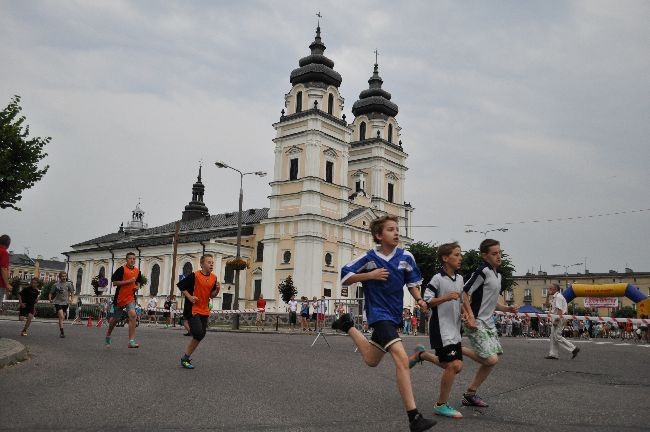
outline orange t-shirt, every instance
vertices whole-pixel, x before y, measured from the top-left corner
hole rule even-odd
[[[196,271],[194,274],[194,290],[193,295],[198,298],[197,302],[192,305],[192,315],[197,314],[206,316],[210,315],[209,303],[210,299],[210,295],[217,281],[217,278],[215,274],[211,273],[207,276],[200,271]]]
[[[135,302],[136,281],[128,284],[117,287],[116,294],[116,302],[118,307],[122,307],[126,306],[129,302]],[[121,280],[123,281],[135,278],[137,279],[140,273],[139,269],[136,266],[132,269],[125,265],[123,267],[123,276]]]

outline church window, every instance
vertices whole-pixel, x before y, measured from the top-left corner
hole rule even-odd
[[[80,267],[77,272],[76,279],[75,290],[75,294],[78,295],[81,293],[82,284],[83,272],[83,271]]]
[[[334,99],[332,94],[329,94],[328,101],[328,114],[332,115],[333,113],[333,111]]]
[[[302,91],[298,91],[296,95],[296,106],[295,112],[297,113],[302,111]]]
[[[287,250],[283,254],[283,263],[286,264],[290,263],[291,257],[291,252]]]
[[[388,129],[388,142],[391,143],[392,143],[393,127],[390,123]]]
[[[258,300],[261,294],[261,289],[262,281],[261,279],[257,279],[255,280],[254,281],[254,296],[253,300]]]
[[[361,122],[359,128],[359,140],[362,141],[366,139],[366,124],[365,122]]]
[[[332,254],[330,253],[326,253],[325,256],[325,262],[326,266],[331,266],[332,264]]]
[[[155,296],[159,293],[158,292],[160,273],[160,267],[158,264],[154,264],[152,267],[150,279],[150,287],[149,291],[151,296]]]
[[[361,181],[359,180],[355,182],[355,192],[360,192],[362,189],[361,185]]]
[[[223,281],[228,284],[233,284],[234,282],[234,268],[230,266],[226,265],[225,267]]]
[[[394,184],[392,183],[388,183],[388,201],[392,203],[393,201],[394,203]]]
[[[263,261],[264,243],[260,241],[257,245],[256,256],[256,260],[257,262],[261,262]]]
[[[326,174],[325,178],[326,182],[331,183],[333,183],[333,173],[334,163],[331,161],[326,161]]]
[[[297,180],[298,176],[298,158],[292,158],[290,161],[290,165],[289,180]]]
[[[330,297],[332,296],[332,292],[331,288],[325,288],[324,287],[323,294],[326,297]]]
[[[192,264],[190,262],[186,262],[183,267],[182,271],[182,275],[184,276],[188,276],[193,270]]]
[[[101,266],[99,272],[99,276],[101,277],[105,277],[105,267],[103,266]]]

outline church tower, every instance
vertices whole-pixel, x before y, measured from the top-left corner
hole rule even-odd
[[[185,207],[182,213],[181,221],[188,221],[201,218],[210,217],[209,212],[207,207],[204,202],[203,195],[204,197],[205,187],[202,182],[201,177],[201,171],[202,167],[200,165],[196,183],[195,182],[192,188],[192,199]]]
[[[362,206],[369,206],[376,210],[398,216],[400,220],[401,232],[402,237],[410,238],[412,234],[411,224],[413,208],[409,204],[404,202],[404,188],[407,168],[406,161],[408,154],[404,152],[400,135],[400,127],[395,118],[398,113],[398,107],[391,99],[391,94],[382,88],[383,81],[378,72],[378,63],[375,62],[373,74],[368,81],[369,88],[361,92],[357,101],[353,104],[352,111],[355,117],[353,124],[353,134],[350,151],[348,181],[353,191],[353,205]]]
[[[311,53],[299,60],[299,66],[290,73],[291,90],[285,95],[284,105],[279,122],[273,125],[276,131],[275,144],[275,163],[268,219],[264,220],[264,256],[262,292],[266,295],[277,297],[277,284],[291,274],[301,294],[321,295],[323,288],[322,267],[334,274],[334,285],[337,275],[332,258],[336,253],[336,246],[328,246],[327,239],[336,237],[335,233],[341,223],[337,222],[349,214],[348,159],[352,129],[342,113],[344,100],[338,91],[343,78],[334,69],[334,62],[323,54],[326,48],[321,37],[321,29],[318,25],[314,41],[309,46]],[[323,261],[330,254],[326,266]]]

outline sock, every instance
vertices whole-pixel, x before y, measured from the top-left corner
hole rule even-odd
[[[476,394],[476,390],[468,389],[467,390],[465,393],[465,394],[470,395],[474,395]]]
[[[437,401],[435,405],[438,407],[442,406],[445,404],[443,403],[439,403]]]
[[[186,354],[183,354],[183,360],[189,360],[190,358],[190,356]]]
[[[415,417],[419,414],[419,412],[416,407],[415,409],[408,411],[407,412],[407,416],[408,414],[409,421],[413,421]]]

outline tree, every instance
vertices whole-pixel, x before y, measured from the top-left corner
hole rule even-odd
[[[292,296],[296,295],[298,291],[297,290],[293,283],[292,277],[288,276],[287,278],[278,285],[279,291],[281,295],[282,300],[286,303],[288,303]]]
[[[497,271],[502,275],[502,280],[501,293],[508,291],[512,291],[513,286],[517,285],[513,276],[515,269],[507,253],[502,252],[502,262]],[[460,272],[463,276],[465,281],[469,280],[474,270],[482,263],[482,259],[478,250],[472,249],[464,252]]]
[[[441,266],[440,265],[437,258],[438,248],[435,243],[428,243],[419,241],[411,244],[408,249],[414,257],[423,279],[422,292],[426,286],[435,274],[440,271]]]
[[[633,307],[628,306],[624,306],[619,309],[615,311],[614,310],[613,316],[617,318],[632,318],[636,317],[636,312]]]
[[[26,118],[20,115],[22,109],[19,104],[21,96],[15,95],[7,107],[0,112],[0,208],[12,208],[18,211],[22,210],[15,204],[21,200],[23,191],[30,188],[44,176],[49,168],[48,164],[42,169],[38,169],[38,163],[48,155],[43,152],[43,147],[51,141],[50,137],[43,138],[37,137],[29,138],[29,125],[24,125]]]

